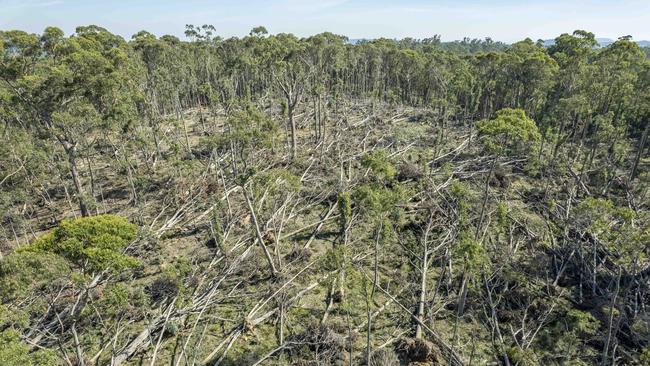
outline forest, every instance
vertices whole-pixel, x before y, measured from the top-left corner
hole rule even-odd
[[[213,25],[187,26],[184,38],[140,32],[126,39],[98,26],[79,26],[72,35],[50,26],[38,34],[17,30],[0,31],[0,364],[4,366],[235,365],[520,365],[650,365],[650,52],[626,36],[603,48],[588,30],[559,35],[551,46],[529,38],[511,45],[482,38],[443,43],[439,36],[426,39],[382,39],[353,41],[330,32],[303,38],[255,27],[246,37],[221,38]]]

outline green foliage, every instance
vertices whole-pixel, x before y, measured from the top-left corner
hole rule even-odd
[[[58,359],[54,352],[49,350],[38,350],[34,352],[30,352],[30,347],[26,344],[20,341],[20,337],[19,333],[12,329],[6,329],[0,333],[0,359],[2,362],[3,366],[50,366],[59,365]]]
[[[390,161],[388,154],[385,150],[373,150],[367,154],[363,157],[361,163],[364,168],[370,169],[377,178],[385,180],[391,180],[395,177],[396,169]]]
[[[599,327],[599,323],[597,319],[595,319],[593,315],[587,312],[581,311],[576,309],[572,309],[568,311],[567,316],[569,323],[571,331],[575,333],[580,336],[589,336],[595,334]]]
[[[595,356],[596,352],[586,346],[598,332],[600,325],[599,321],[591,314],[587,312],[575,309],[569,309],[564,313],[558,314],[558,319],[543,331],[540,340],[541,354],[548,354],[551,359],[557,359],[557,355],[562,355],[559,362],[569,361],[573,364],[580,365],[589,365],[590,363],[586,361]]]
[[[29,326],[29,315],[27,312],[13,308],[8,305],[0,305],[0,329],[6,329],[10,327],[17,329],[23,329]]]
[[[133,317],[142,315],[143,316],[149,311],[147,298],[141,287],[131,287],[125,284],[117,283],[109,286],[103,291],[102,296],[95,308],[87,307],[84,310],[84,314],[91,317],[95,311],[99,311],[103,316],[112,319],[117,319],[121,316],[129,316]]]
[[[267,29],[263,26],[256,26],[258,27],[254,27],[250,32],[250,35],[253,36],[263,36],[267,34],[269,34],[268,33]]]
[[[274,195],[290,193],[294,193],[300,190],[301,184],[300,178],[286,169],[277,168],[265,171],[258,174],[253,178],[254,186],[256,192],[264,193],[270,195]]]
[[[328,249],[323,260],[323,264],[325,268],[329,271],[339,270],[344,268],[348,265],[347,260],[346,252],[347,250],[346,246],[339,245],[332,248]]]
[[[12,50],[0,53],[0,83],[8,89],[12,104],[13,115],[9,123],[33,131],[38,138],[47,141],[55,141],[65,153],[82,215],[87,216],[89,212],[89,198],[80,182],[77,159],[81,148],[90,143],[92,136],[99,130],[106,138],[137,120],[136,100],[140,99],[137,87],[137,75],[134,70],[129,47],[123,39],[98,26],[77,27],[74,37],[65,37],[59,28],[47,27],[41,36],[20,31],[0,32],[5,48]]]
[[[650,363],[650,347],[647,347],[643,349],[640,356],[640,360],[641,364],[646,364]]]
[[[341,235],[343,235],[350,221],[352,213],[352,201],[350,192],[341,192],[337,198],[337,206],[339,214],[339,218],[340,228]]]
[[[506,205],[502,202],[497,203],[496,211],[497,221],[499,225],[499,226],[504,227],[507,225],[508,221],[508,209]]]
[[[457,248],[455,253],[469,270],[473,272],[481,269],[487,262],[487,258],[485,250],[479,241],[474,239],[473,234],[468,230],[464,230],[459,233],[457,240]]]
[[[33,289],[45,288],[54,283],[60,278],[66,277],[70,271],[70,264],[64,259],[56,254],[48,252],[19,250],[5,257],[0,263],[0,298],[4,301],[15,299],[28,294]]]
[[[532,119],[528,118],[523,110],[517,109],[506,108],[498,111],[493,119],[479,122],[477,126],[480,135],[484,137],[484,143],[488,151],[492,153],[499,154],[518,153],[536,151],[535,146],[539,143],[541,136],[536,124]]]
[[[374,219],[379,219],[381,222],[385,216],[391,213],[395,213],[398,217],[397,211],[399,211],[398,203],[402,202],[408,197],[408,191],[399,185],[392,188],[382,186],[374,184],[366,184],[358,187],[352,194],[353,201],[356,202],[361,212],[367,216]]]
[[[517,99],[521,108],[528,113],[537,113],[544,105],[547,95],[554,83],[554,79],[559,70],[558,65],[554,59],[550,57],[544,49],[538,46],[531,39],[527,39],[523,41],[515,43],[505,52],[505,57],[503,61],[505,73],[510,76],[512,83],[508,88],[518,91]],[[508,89],[503,92],[507,95]]]
[[[509,347],[506,351],[511,363],[516,365],[525,366],[532,366],[539,365],[539,362],[535,356],[533,350],[525,350],[521,348],[517,347]]]
[[[50,157],[53,153],[51,144],[39,139],[28,131],[11,125],[5,125],[2,130],[3,137],[12,143],[0,144],[0,181],[4,180],[0,190],[0,219],[5,224],[1,225],[9,229],[9,223],[13,223],[15,231],[20,227],[22,219],[18,208],[30,200],[29,184],[31,179],[37,179],[41,181],[47,181],[53,173],[53,169],[48,169]],[[2,117],[3,101],[2,89],[0,86],[0,120],[8,117]]]
[[[62,221],[58,227],[36,239],[29,245],[19,249],[18,253],[54,253],[68,260],[85,273],[95,273],[108,270],[115,272],[134,267],[138,264],[137,260],[123,253],[124,248],[136,237],[136,227],[125,219],[114,215],[100,215]]]
[[[468,216],[470,205],[469,203],[472,195],[472,192],[467,184],[456,180],[451,183],[449,190],[454,201],[458,209],[458,218],[461,225],[467,224]]]
[[[638,214],[626,207],[616,207],[612,201],[604,199],[589,197],[579,204],[575,210],[575,220],[579,228],[590,233],[607,245],[608,249],[617,253],[616,263],[629,266],[646,260],[650,255],[647,244],[650,240],[650,223],[646,215]]]
[[[453,196],[458,199],[462,199],[468,197],[470,194],[470,190],[466,183],[456,180],[451,183],[450,187],[450,191]]]
[[[261,111],[254,105],[249,103],[233,111],[227,121],[227,127],[225,132],[217,136],[206,138],[204,142],[208,147],[216,148],[223,152],[232,151],[232,155],[237,165],[241,165],[242,172],[239,174],[251,174],[245,170],[251,165],[251,156],[263,148],[268,148],[272,147],[278,128],[276,122]]]

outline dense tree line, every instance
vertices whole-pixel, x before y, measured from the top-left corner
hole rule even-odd
[[[611,156],[630,167],[630,180],[636,175],[638,162],[646,145],[650,65],[640,48],[627,36],[600,50],[593,34],[582,31],[561,35],[548,50],[529,40],[518,42],[501,51],[481,52],[469,55],[441,45],[439,38],[397,41],[382,39],[350,45],[345,37],[324,33],[303,40],[289,34],[268,35],[263,27],[255,28],[248,37],[225,39],[215,36],[212,26],[187,26],[188,42],[172,36],[157,37],[144,31],[137,33],[129,43],[99,27],[79,27],[73,36],[67,38],[57,28],[47,28],[41,36],[18,31],[3,31],[3,122],[22,127],[19,132],[39,130],[58,141],[65,152],[82,214],[87,215],[86,194],[78,177],[77,161],[84,136],[94,129],[147,129],[156,147],[159,143],[161,118],[173,113],[180,117],[184,109],[198,107],[227,109],[239,102],[281,99],[295,148],[295,125],[293,117],[298,104],[308,100],[335,105],[340,98],[364,98],[423,107],[437,112],[442,123],[486,119],[502,108],[520,108],[539,123],[545,143],[561,145],[568,139],[591,142],[592,154],[597,154],[597,140],[628,136],[638,141],[637,156]],[[476,44],[490,50],[491,41],[481,42],[465,40],[461,44]],[[607,147],[611,150],[622,140],[613,138]],[[316,128],[323,128],[319,116]]]
[[[648,155],[650,127],[650,59],[629,36],[601,49],[592,33],[581,31],[560,35],[549,48],[529,39],[509,45],[487,39],[443,42],[439,39],[364,40],[351,44],[346,37],[327,32],[306,38],[254,28],[247,37],[222,39],[211,25],[187,26],[185,39],[140,31],[128,41],[98,26],[79,27],[70,37],[53,27],[38,35],[16,30],[0,32],[0,356],[8,365],[233,364],[345,364],[390,365],[415,361],[445,364],[643,364],[650,361],[649,277],[650,232]],[[316,298],[325,300],[322,308],[311,304]]]

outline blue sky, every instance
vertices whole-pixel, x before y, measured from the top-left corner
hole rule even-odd
[[[183,1],[150,0],[0,0],[0,29],[21,29],[38,33],[51,24],[71,33],[77,25],[97,24],[127,38],[143,28],[158,35],[167,34],[182,36],[185,24],[213,24],[221,36],[242,36],[255,26],[264,24],[271,33],[290,32],[303,36],[330,31],[353,38],[406,37],[422,38],[440,34],[444,40],[460,39],[465,36],[480,38],[489,36],[496,40],[510,42],[529,37],[535,40],[553,38],[561,33],[581,29],[592,31],[599,37],[616,38],[623,35],[631,35],[637,40],[650,39],[650,0],[500,0],[490,1],[468,0],[444,0],[436,1],[414,0],[393,1],[383,0],[189,0]]]

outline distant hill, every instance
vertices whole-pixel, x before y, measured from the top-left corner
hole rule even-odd
[[[611,44],[615,42],[615,40],[608,38],[595,38],[598,43],[600,47],[606,47]],[[646,40],[642,40],[640,41],[636,41],[637,44],[641,47],[650,47],[650,41]],[[553,39],[548,39],[543,41],[544,46],[548,47],[553,45],[556,41]]]
[[[597,41],[600,47],[605,47],[615,42],[615,40],[608,38],[596,38]],[[360,38],[355,39],[349,39],[347,43],[354,45],[358,44],[364,41],[370,41],[373,39]],[[641,47],[650,47],[650,40],[635,41]],[[543,41],[543,45],[546,47],[552,46],[556,41],[553,39],[548,39]],[[457,43],[463,41],[454,41],[450,42],[441,42],[444,44],[452,44]]]
[[[363,41],[368,40],[366,39],[348,39],[348,44],[356,45],[357,44]]]
[[[510,46],[506,43],[493,40],[489,38],[481,39],[477,39],[465,38],[461,40],[449,41],[442,42],[439,36],[435,36],[427,39],[415,39],[411,38],[395,39],[391,39],[399,48],[406,49],[415,49],[426,46],[437,46],[444,50],[456,53],[465,54],[470,54],[482,52],[503,51]],[[356,45],[366,42],[372,42],[374,39],[357,39],[348,39],[347,44]]]

